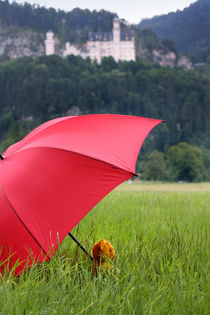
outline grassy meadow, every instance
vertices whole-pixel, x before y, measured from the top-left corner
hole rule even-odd
[[[199,314],[203,315],[210,314],[210,281],[209,277],[210,257],[209,231],[210,223],[210,183],[200,184],[192,184],[142,183],[138,182],[133,184],[124,183],[112,192],[89,213],[72,232],[90,252],[94,243],[103,237],[113,244],[117,256],[114,262],[114,272],[102,273],[96,278],[93,273],[93,263],[74,243],[69,237],[64,240],[55,255],[50,261],[34,266],[17,278],[9,277],[0,280],[0,314],[99,314],[166,314],[170,315]]]

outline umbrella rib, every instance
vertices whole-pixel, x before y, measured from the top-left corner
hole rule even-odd
[[[68,234],[76,243],[86,254],[87,255],[89,256],[91,260],[94,260],[93,256],[89,253],[86,249],[78,240],[70,231]]]
[[[128,170],[124,169],[123,168],[112,163],[107,162],[101,159],[87,155],[83,153],[77,152],[70,149],[61,148],[49,146],[38,146],[34,147],[31,147],[23,149],[19,151],[13,153],[11,156],[19,152],[21,152],[32,149],[36,149],[41,148],[54,150],[63,151],[75,154],[91,159],[105,164],[115,168],[131,174],[134,176],[139,176],[136,173],[129,169]]]
[[[37,244],[43,251],[45,255],[49,258],[49,257],[47,253],[43,248],[39,242],[31,232],[25,224],[19,215],[6,195],[1,184],[0,185],[0,189],[4,197],[10,206],[12,210],[22,224],[23,226],[31,236],[33,239]]]

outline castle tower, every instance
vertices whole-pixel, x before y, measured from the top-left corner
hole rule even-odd
[[[115,17],[113,21],[113,41],[117,43],[120,42],[120,22],[119,18]]]
[[[120,57],[120,21],[118,17],[115,17],[113,21],[113,36],[114,52],[114,59],[117,61],[119,61]]]
[[[54,33],[51,31],[49,31],[46,33],[45,48],[46,55],[50,55],[55,54],[55,46]]]

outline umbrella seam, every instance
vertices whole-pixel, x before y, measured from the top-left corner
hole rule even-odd
[[[48,128],[52,125],[48,126],[47,126],[40,131],[39,130],[37,134],[37,132],[32,135],[31,136],[29,132],[29,134],[21,140],[14,144],[21,143],[21,141],[25,145],[39,133],[39,134],[44,130],[47,128]],[[62,121],[72,118],[79,117],[77,116],[67,116],[65,120],[65,117],[63,117],[64,119],[56,121],[53,125],[55,125],[62,122]],[[32,132],[41,126],[43,125],[41,125],[39,126],[32,131]],[[52,121],[58,119],[56,118],[54,119],[50,120]],[[19,151],[15,151],[15,152],[10,155],[12,155],[17,152]],[[7,151],[6,149],[5,153]],[[46,123],[48,123],[47,121]],[[28,136],[30,135],[30,137]],[[25,139],[26,138],[28,139]]]
[[[0,184],[0,189],[4,197],[8,203],[11,208],[11,209],[19,220],[23,226],[31,236],[33,239],[37,244],[40,248],[41,249],[42,249],[45,255],[49,258],[48,254],[47,253],[43,248],[39,242],[36,238],[28,228],[19,215],[15,209],[5,193],[1,183]]]
[[[87,154],[77,152],[72,150],[68,150],[63,148],[59,148],[48,146],[38,146],[34,147],[24,148],[20,150],[15,152],[8,156],[8,158],[18,153],[18,152],[25,151],[32,149],[35,149],[42,148],[54,150],[63,151],[80,155],[81,156],[100,162],[126,172],[129,173],[133,174],[133,176],[137,176],[137,174],[128,168],[128,170],[126,170],[112,163],[107,162],[101,159],[100,159],[86,155]]]
[[[64,121],[72,119],[79,118],[83,116],[83,117],[86,116],[100,116],[102,115],[101,114],[86,114],[88,115],[76,116],[68,116],[64,117],[66,116],[61,117],[59,117],[64,119],[59,119],[55,122],[54,123],[54,124],[47,126],[37,133],[40,133],[47,128],[49,128],[53,125],[54,126],[63,122]],[[30,135],[30,132],[27,136],[26,142],[27,144],[28,140],[30,140],[38,134],[36,133],[31,136],[29,138],[28,135]],[[123,115],[119,114],[121,115],[113,114],[102,114],[103,115],[110,116],[129,116],[127,115]],[[58,119],[56,118],[54,119],[53,119],[49,121],[48,122]],[[22,142],[25,138],[25,137],[19,141]],[[43,125],[38,126],[38,127],[33,130],[35,130],[41,126]],[[132,116],[135,117],[139,117],[137,116]],[[146,117],[145,117],[146,119],[148,118]],[[162,121],[163,123],[163,120]]]

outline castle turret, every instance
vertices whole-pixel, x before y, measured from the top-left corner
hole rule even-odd
[[[117,43],[120,42],[120,22],[119,18],[115,17],[113,21],[113,41]]]
[[[113,21],[113,35],[114,51],[114,59],[117,61],[119,61],[120,57],[120,22],[119,18],[115,17]]]
[[[51,31],[49,31],[46,33],[45,48],[46,55],[50,55],[55,54],[55,46],[54,33]]]

